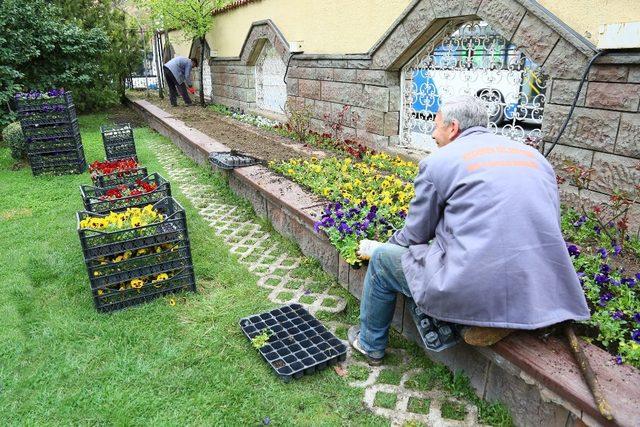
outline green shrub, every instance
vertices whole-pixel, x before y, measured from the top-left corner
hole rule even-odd
[[[19,122],[13,122],[6,126],[2,132],[3,143],[11,149],[11,156],[16,160],[23,160],[27,158],[27,145],[23,135],[21,127]]]

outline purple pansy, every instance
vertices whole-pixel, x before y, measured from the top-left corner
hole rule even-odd
[[[635,313],[633,317],[634,321],[637,321],[635,322],[640,323],[640,313]]]
[[[612,299],[614,295],[609,292],[607,292],[600,296],[600,298],[599,305],[603,307],[607,305],[605,304]]]
[[[581,253],[579,248],[575,245],[567,245],[567,249],[569,253],[570,256],[578,257],[580,254]]]
[[[611,314],[612,319],[616,320],[620,320],[624,318],[624,314],[622,311],[618,310]]]
[[[631,338],[635,341],[639,343],[640,343],[640,329],[635,329],[637,330],[633,330],[631,334]]]
[[[595,282],[599,285],[602,285],[609,282],[610,280],[608,276],[603,274],[597,273],[594,277]]]
[[[615,358],[615,362],[618,366],[619,365],[623,364],[623,360],[622,356],[618,355]]]
[[[581,227],[587,220],[587,217],[583,215],[577,220],[577,221],[573,223],[573,226],[577,228]]]
[[[608,256],[608,252],[604,247],[603,249],[602,247],[597,250],[598,255],[599,253],[602,259],[606,259]]]

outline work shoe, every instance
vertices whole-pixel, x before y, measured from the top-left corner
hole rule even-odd
[[[461,336],[468,345],[484,347],[492,345],[496,343],[510,334],[515,331],[512,329],[503,328],[481,327],[472,326],[470,327],[464,327],[461,332]]]
[[[359,341],[360,327],[355,325],[349,328],[348,333],[348,340],[352,348],[361,354],[365,356],[369,365],[374,366],[378,366],[382,364],[383,357],[373,357],[368,354],[361,346]]]

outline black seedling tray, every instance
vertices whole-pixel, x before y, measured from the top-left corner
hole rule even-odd
[[[231,169],[255,165],[260,163],[259,159],[238,152],[234,150],[226,152],[212,152],[209,156],[210,162],[215,166],[222,169]]]
[[[281,379],[288,383],[292,378],[299,378],[306,374],[312,374],[338,362],[346,359],[347,349],[343,342],[329,331],[313,316],[299,304],[291,304],[271,311],[246,317],[240,320],[239,324],[247,338],[251,340],[265,331],[270,331],[270,336],[265,345],[260,348],[259,352]]]
[[[439,352],[455,345],[459,342],[461,338],[459,332],[460,325],[438,320],[423,313],[415,303],[413,299],[409,299],[408,304],[409,310],[414,321],[419,334],[426,348],[432,351]]]
[[[96,175],[92,175],[92,180],[95,186],[100,187],[111,187],[123,184],[134,182],[139,179],[145,178],[148,174],[147,170],[144,166],[139,168],[116,172],[110,174]]]
[[[133,207],[143,207],[146,205],[155,203],[166,197],[171,197],[171,191],[170,183],[160,175],[157,172],[139,180],[150,184],[157,184],[157,189],[140,195],[132,195],[119,198],[105,199],[103,197],[107,196],[108,192],[118,186],[108,187],[101,187],[85,185],[81,185],[80,189],[85,209],[90,212],[104,213],[121,211]],[[124,184],[118,184],[131,188],[137,187],[135,181]]]

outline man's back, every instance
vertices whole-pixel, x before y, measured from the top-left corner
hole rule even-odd
[[[192,85],[190,76],[192,67],[192,61],[188,58],[177,56],[164,64],[172,73],[176,80],[178,84],[187,83],[188,86]]]
[[[424,217],[424,222],[433,224],[435,238],[431,245],[421,242],[411,242],[409,252],[403,260],[403,267],[414,297],[424,311],[437,318],[465,324],[532,329],[566,320],[588,318],[588,309],[561,234],[559,219],[559,202],[555,173],[544,157],[534,149],[492,134],[485,128],[477,127],[466,130],[454,141],[421,162],[421,171],[416,183],[416,191],[424,187],[437,196],[437,206],[430,210],[431,215],[439,215],[438,219]]]

